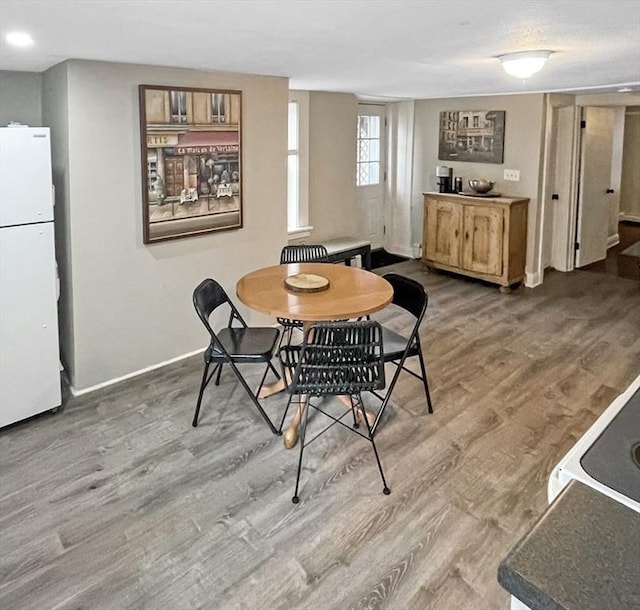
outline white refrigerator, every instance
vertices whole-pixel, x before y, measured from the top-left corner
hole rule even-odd
[[[61,405],[58,322],[57,313],[57,278],[54,239],[52,171],[49,128],[32,128],[18,126],[0,128],[0,428]]]

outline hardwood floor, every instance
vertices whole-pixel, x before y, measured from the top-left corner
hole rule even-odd
[[[220,386],[207,388],[198,429],[190,427],[201,373],[200,356],[66,402],[65,410],[0,430],[0,607],[7,610],[150,609],[279,609],[506,610],[510,602],[495,578],[499,561],[546,508],[546,482],[551,469],[618,393],[640,372],[640,283],[587,271],[547,274],[542,287],[501,295],[495,286],[443,274],[428,274],[416,260],[377,270],[402,272],[424,283],[431,297],[421,332],[435,412],[428,416],[420,382],[403,374],[375,439],[392,493],[385,497],[369,444],[337,426],[306,449],[298,506],[291,503],[299,452],[284,450],[281,439],[270,433],[229,371],[224,372]],[[401,331],[408,323],[404,315],[390,307],[377,318]],[[265,401],[270,413],[282,413],[286,396],[280,394]]]

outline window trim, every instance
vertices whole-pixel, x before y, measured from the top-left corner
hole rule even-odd
[[[309,91],[289,90],[289,102],[296,102],[298,106],[298,219],[297,226],[289,226],[289,211],[287,203],[287,228],[288,236],[298,238],[309,236],[312,229],[309,222],[309,96]]]

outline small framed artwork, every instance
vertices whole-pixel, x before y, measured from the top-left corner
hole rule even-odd
[[[182,87],[139,85],[141,137],[143,224],[143,241],[147,243],[196,235],[215,231],[237,229],[243,227],[242,206],[242,96],[241,91],[198,89]]]
[[[503,164],[504,151],[505,111],[492,111],[446,111],[440,113],[438,160],[443,160]]]

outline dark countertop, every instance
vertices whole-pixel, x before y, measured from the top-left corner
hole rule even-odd
[[[640,606],[640,513],[577,481],[571,481],[532,528],[517,544],[503,560],[498,568],[498,582],[509,592],[533,610],[638,610]]]

